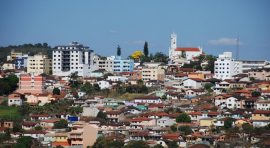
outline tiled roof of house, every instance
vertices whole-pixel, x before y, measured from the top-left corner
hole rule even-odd
[[[270,110],[256,110],[252,113],[255,114],[270,114]]]
[[[205,81],[203,79],[195,78],[188,78],[197,82]]]
[[[250,91],[244,90],[237,90],[239,91],[235,91],[235,93],[250,93]]]
[[[49,117],[51,115],[43,114],[35,114],[31,115],[31,117]]]
[[[188,115],[202,115],[202,113],[200,112],[190,112],[192,113],[188,113]]]
[[[192,47],[178,47],[174,50],[177,51],[182,51],[183,50],[187,52],[200,52],[200,50],[197,46],[196,48]]]
[[[189,89],[195,92],[205,92],[203,90],[199,89]]]
[[[169,116],[169,114],[165,113],[158,113],[154,114],[154,116]]]
[[[52,123],[57,122],[59,121],[57,120],[41,120],[40,122]]]
[[[136,118],[130,120],[132,121],[140,121],[140,122],[144,121],[148,121],[153,120],[153,119],[145,117],[140,117]]]
[[[183,113],[171,113],[173,114],[169,115],[170,118],[174,118],[179,115]]]
[[[25,122],[23,123],[22,124],[22,125],[27,126],[33,126],[37,124],[37,122]]]
[[[116,110],[112,111],[106,111],[106,114],[120,114],[124,111],[119,110]]]
[[[46,134],[46,131],[42,130],[32,130],[28,131],[24,131],[23,134]]]

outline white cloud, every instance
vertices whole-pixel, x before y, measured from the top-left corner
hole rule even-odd
[[[115,30],[111,30],[108,32],[113,33],[117,33],[119,32]]]
[[[186,45],[187,47],[191,47],[193,45],[191,43],[187,43]]]
[[[236,45],[236,39],[231,38],[227,38],[223,37],[224,38],[221,38],[217,40],[209,40],[207,43],[207,44],[212,45]],[[239,45],[243,45],[244,44],[240,41],[239,40]]]

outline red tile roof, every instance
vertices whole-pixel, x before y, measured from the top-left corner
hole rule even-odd
[[[51,123],[58,122],[58,120],[42,120],[39,122],[44,122]]]
[[[175,74],[175,76],[180,77],[187,76],[187,74],[181,73],[177,73],[179,74]]]
[[[200,49],[198,47],[194,48],[190,47],[178,47],[174,50],[177,51],[182,51],[183,50],[187,52],[200,52]]]
[[[237,90],[239,91],[235,91],[235,93],[250,93],[250,91],[244,90]]]
[[[256,110],[251,114],[270,114],[270,111],[268,110]]]
[[[154,114],[154,116],[169,116],[169,114],[165,113],[158,113]]]
[[[172,87],[168,86],[170,87],[165,87],[162,89],[172,89],[177,90],[179,88]]]
[[[168,116],[171,118],[174,118],[179,115],[183,113],[174,113]]]
[[[21,125],[28,126],[33,126],[37,124],[37,122],[25,122]]]
[[[31,115],[31,117],[49,117],[51,115],[41,114],[35,114]]]
[[[153,120],[153,119],[145,117],[137,117],[139,118],[131,119],[131,121],[141,121],[139,122],[144,121],[148,121]]]
[[[64,146],[69,146],[71,145],[67,142],[52,142],[52,146],[59,146],[57,145]]]
[[[270,90],[263,90],[260,92],[266,93],[270,93]]]
[[[195,92],[205,92],[203,90],[199,89],[189,89]]]
[[[23,134],[45,134],[47,133],[43,130],[33,130],[29,131],[24,131]]]
[[[188,78],[198,82],[199,81],[205,81],[203,79],[195,78]]]
[[[188,113],[188,115],[202,115],[202,113],[200,112],[190,112],[192,113]]]

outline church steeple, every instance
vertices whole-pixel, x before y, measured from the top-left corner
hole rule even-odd
[[[171,49],[176,49],[177,47],[177,36],[174,31],[172,35],[171,33]]]

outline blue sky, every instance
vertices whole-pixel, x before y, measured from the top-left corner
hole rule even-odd
[[[235,57],[236,44],[235,40],[239,35],[240,41],[239,59],[260,59],[270,61],[270,0],[264,0],[257,1],[253,0],[225,0],[221,1],[211,0],[195,0],[191,1],[175,0],[166,1],[156,0],[135,0],[131,1],[123,0],[101,0],[97,1],[83,0],[51,0],[41,1],[33,0],[17,1],[13,0],[5,1],[0,1],[0,46],[17,45],[28,43],[42,43],[46,42],[53,47],[57,45],[66,45],[72,41],[75,40],[89,47],[99,54],[105,56],[116,55],[117,44],[122,47],[122,56],[126,57],[134,52],[143,50],[144,41],[148,41],[150,53],[162,52],[168,55],[168,49],[170,45],[170,35],[174,30],[178,37],[177,43],[179,47],[194,47],[201,46],[206,54],[218,55],[225,51],[232,51]]]

